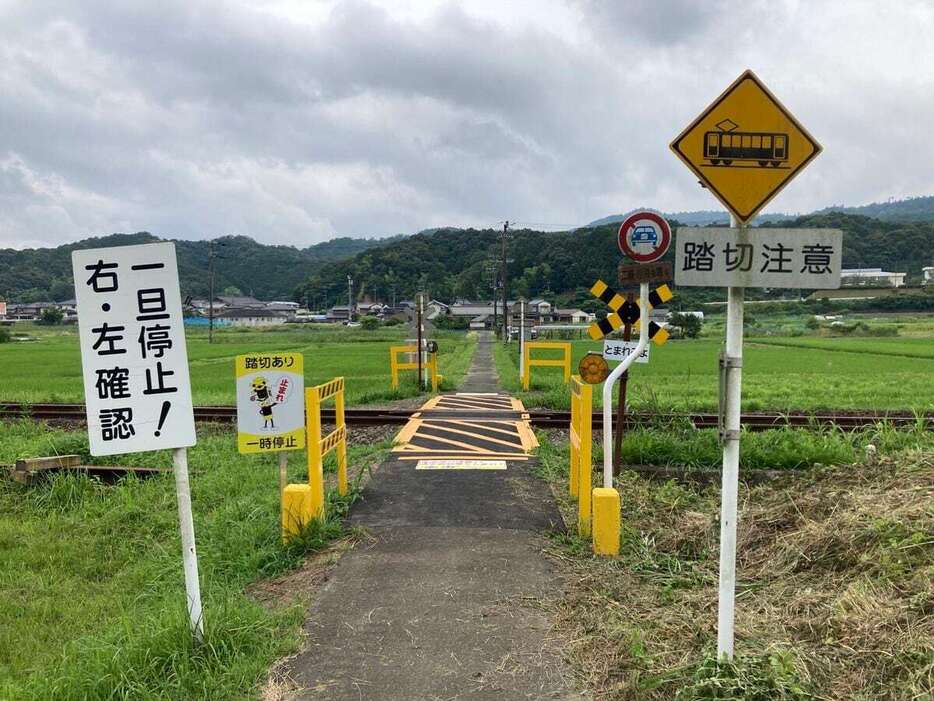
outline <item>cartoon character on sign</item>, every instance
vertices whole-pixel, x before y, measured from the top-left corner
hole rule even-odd
[[[270,390],[265,377],[261,376],[257,376],[251,383],[252,392],[250,396],[250,401],[255,401],[259,403],[259,412],[263,419],[263,428],[275,428],[272,409],[280,402],[273,401],[273,394]]]

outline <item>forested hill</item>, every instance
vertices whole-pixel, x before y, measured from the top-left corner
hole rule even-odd
[[[395,243],[361,253],[349,260],[322,266],[296,292],[296,299],[312,298],[332,303],[345,299],[347,274],[353,275],[360,293],[387,300],[409,298],[420,288],[440,300],[490,298],[491,267],[500,254],[500,232],[492,230],[446,229],[416,235]],[[540,232],[521,230],[513,232],[509,250],[510,296],[564,293],[589,288],[596,279],[615,280],[620,256],[616,241],[616,224],[566,232]],[[771,224],[786,227],[835,227],[844,230],[844,267],[880,267],[909,274],[917,281],[922,266],[934,264],[934,223],[895,223],[839,213],[816,214]]]
[[[226,288],[236,288],[245,294],[252,294],[263,299],[291,299],[295,288],[314,271],[326,263],[346,259],[371,248],[395,241],[402,237],[383,239],[338,238],[303,249],[287,246],[263,245],[243,235],[215,239],[216,290],[219,295]],[[76,249],[140,244],[162,240],[146,232],[134,234],[121,234],[92,238],[51,249],[0,249],[0,300],[17,301],[61,301],[74,296],[70,252]],[[185,295],[206,296],[209,290],[208,267],[209,241],[180,241],[176,242],[182,291]]]
[[[347,275],[353,276],[357,293],[386,300],[411,298],[419,288],[442,300],[489,298],[492,267],[498,264],[501,232],[492,230],[439,229],[411,236],[380,240],[342,238],[307,248],[262,245],[246,237],[227,237],[215,240],[217,280],[216,292],[230,288],[265,299],[308,299],[320,307],[346,301]],[[533,296],[587,290],[597,278],[613,281],[620,256],[616,242],[616,224],[611,224],[568,232],[513,231],[509,249],[510,295]],[[837,227],[844,230],[844,267],[881,267],[919,278],[921,266],[934,265],[934,222],[901,223],[888,222],[830,211],[762,226],[813,227]],[[63,300],[73,296],[70,252],[76,248],[128,245],[160,240],[147,233],[96,238],[52,249],[0,250],[0,298],[10,301]],[[183,295],[207,295],[209,243],[205,241],[176,241]]]

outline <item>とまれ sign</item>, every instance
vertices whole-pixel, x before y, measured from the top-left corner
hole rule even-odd
[[[793,288],[812,289],[834,289],[840,286],[842,251],[842,231],[835,229],[711,228],[692,228],[678,228],[676,244],[675,283],[682,286]]]
[[[634,341],[614,340],[604,340],[603,353],[603,358],[609,361],[622,361],[630,355],[636,350],[638,343]],[[649,350],[650,346],[647,344],[640,356],[635,359],[634,363],[641,363],[645,364],[649,362]]]
[[[618,243],[621,251],[636,263],[651,263],[662,257],[667,251],[671,242],[671,233],[670,228],[663,216],[651,211],[637,211],[622,222],[618,231]]]
[[[740,222],[746,223],[821,152],[821,146],[765,86],[752,71],[747,70],[670,144],[671,149]]]
[[[305,448],[304,376],[303,355],[296,353],[257,353],[238,356],[236,360],[236,377],[238,449],[242,454],[299,450]]]
[[[99,456],[194,446],[196,441],[187,354],[174,243],[164,243],[74,251],[72,255],[89,438],[91,455]]]

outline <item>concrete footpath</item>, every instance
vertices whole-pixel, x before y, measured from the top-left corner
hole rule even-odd
[[[561,644],[552,637],[552,624],[539,602],[560,595],[560,584],[543,550],[542,532],[561,521],[547,485],[530,473],[535,459],[506,461],[506,469],[418,469],[419,461],[393,458],[377,470],[352,512],[351,524],[365,527],[370,537],[341,558],[309,611],[306,626],[307,641],[301,653],[287,662],[284,672],[298,688],[293,699],[379,699],[409,701],[432,699],[579,699],[561,656]],[[482,338],[462,393],[496,392],[490,337]],[[483,424],[482,412],[464,411],[470,422]]]

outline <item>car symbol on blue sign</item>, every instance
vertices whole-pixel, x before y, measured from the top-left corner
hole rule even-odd
[[[654,245],[658,243],[658,237],[657,233],[653,227],[645,225],[635,227],[631,236],[631,243],[649,243]]]

